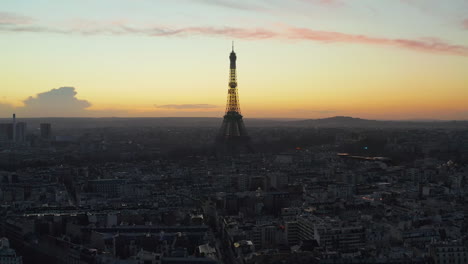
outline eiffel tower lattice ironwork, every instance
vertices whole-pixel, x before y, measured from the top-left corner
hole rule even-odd
[[[218,155],[227,156],[235,156],[244,153],[252,152],[252,148],[250,142],[250,138],[247,133],[243,120],[243,116],[241,114],[238,91],[237,86],[236,63],[237,58],[233,45],[229,58],[230,62],[229,87],[226,108],[224,118],[216,140]]]

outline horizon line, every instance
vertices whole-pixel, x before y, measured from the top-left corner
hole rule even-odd
[[[468,119],[441,119],[419,118],[397,119],[379,119],[365,118],[349,116],[328,116],[330,117],[312,118],[286,117],[246,117],[243,119],[261,119],[265,120],[286,119],[301,121],[312,120],[319,120],[337,118],[348,118],[364,120],[371,121],[375,121],[414,122],[446,122],[461,121],[468,122]],[[64,116],[34,117],[20,117],[16,116],[16,120],[27,119],[107,119],[147,119],[170,118],[178,119],[181,118],[194,118],[217,119],[222,119],[222,116],[218,117],[208,117],[186,116],[164,116],[144,117],[134,116],[130,117],[120,116],[100,116],[94,117],[78,116],[68,117]],[[12,119],[12,117],[0,117],[0,119]]]

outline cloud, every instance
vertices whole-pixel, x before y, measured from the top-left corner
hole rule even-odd
[[[0,112],[2,116],[9,115],[17,112],[18,116],[29,117],[74,117],[89,116],[93,114],[93,112],[87,109],[92,105],[87,100],[83,100],[76,98],[77,93],[74,87],[62,87],[48,91],[40,93],[34,96],[31,96],[22,101],[24,105],[20,106],[14,106],[5,102],[0,102]]]
[[[0,31],[19,32],[44,33],[67,34],[96,35],[106,34],[111,35],[118,35],[141,34],[154,37],[173,36],[203,35],[212,36],[227,36],[242,39],[253,39],[251,40],[272,38],[278,35],[276,33],[267,29],[257,28],[248,29],[231,27],[191,27],[175,28],[160,26],[156,27],[138,28],[133,27],[123,24],[107,24],[102,25],[97,22],[94,27],[88,24],[82,27],[76,25],[67,29],[63,29],[43,26],[28,26],[2,27],[0,26]]]
[[[272,31],[264,29],[258,28],[252,29],[248,29],[229,27],[222,27],[218,28],[212,27],[185,27],[187,28],[172,29],[168,29],[154,28],[147,30],[139,31],[134,29],[133,32],[138,32],[147,33],[151,36],[173,36],[180,35],[178,36],[193,35],[222,36],[226,36],[241,39],[249,39],[253,40],[274,38],[278,36],[278,34]]]
[[[337,0],[320,0],[320,3],[325,4],[334,4],[338,2]]]
[[[291,27],[287,29],[290,32],[289,37],[293,39],[317,41],[317,42],[328,43],[354,43],[372,45],[380,45],[397,47],[414,50],[432,53],[437,53],[464,56],[468,56],[468,46],[456,45],[450,44],[435,38],[429,38],[417,40],[409,39],[394,39],[368,36],[364,35],[357,35],[337,32],[313,30],[306,28],[295,28]]]
[[[468,30],[468,19],[465,19],[462,23],[463,28]]]
[[[244,1],[244,2],[237,0],[196,0],[199,2],[204,3],[210,5],[217,6],[225,8],[240,10],[244,11],[265,12],[274,12],[273,8],[269,8],[273,5],[279,4],[271,1],[269,2],[264,1],[270,6],[268,8],[263,6],[256,5],[250,4],[256,1]],[[334,6],[339,6],[343,5],[342,0],[295,0],[298,1],[313,4],[325,5]],[[261,2],[260,0],[256,3]]]
[[[175,28],[164,26],[140,27],[135,27],[130,25],[125,21],[102,23],[92,21],[88,21],[70,26],[58,27],[30,24],[25,25],[20,23],[11,25],[0,24],[0,31],[66,34],[99,35],[103,34],[114,35],[143,35],[155,37],[170,37],[177,36],[181,37],[194,35],[209,36],[216,36],[250,40],[257,40],[268,39],[310,41],[319,42],[324,44],[341,43],[346,43],[395,47],[428,53],[432,53],[463,56],[468,56],[468,46],[451,44],[442,40],[435,38],[414,39],[396,38],[389,38],[338,32],[316,30],[308,28],[289,27],[261,28],[217,27],[202,26],[196,27],[183,27]],[[5,19],[5,21],[10,21],[13,19]]]
[[[100,109],[91,109],[92,104],[89,101],[77,98],[77,93],[75,87],[60,87],[28,97],[23,102],[23,106],[13,106],[4,100],[0,100],[0,113],[1,117],[7,117],[14,113],[19,117],[98,117],[121,116],[145,116],[149,117],[154,116],[187,116],[187,114],[199,116],[216,116],[220,114],[220,106],[209,104],[176,104],[154,105],[154,108],[145,108],[123,107]]]
[[[267,11],[268,9],[266,8],[254,5],[241,3],[237,0],[197,0],[200,2],[206,3],[206,4],[218,6],[233,9],[248,11]]]
[[[322,115],[326,115],[337,114],[341,111],[335,110],[327,110],[307,109],[294,109],[290,110],[290,112],[298,114],[305,114]]]
[[[21,113],[31,116],[32,115],[45,117],[68,116],[82,116],[86,115],[86,109],[92,105],[87,101],[76,98],[77,93],[74,87],[60,87],[62,88],[53,89],[46,92],[40,93],[33,97],[32,96],[23,101],[24,106],[17,109]]]
[[[210,109],[219,107],[217,105],[207,104],[168,104],[166,105],[155,105],[156,108],[173,109]]]
[[[33,19],[29,17],[24,16],[12,13],[4,12],[0,12],[0,25],[22,25],[29,24],[33,22]]]
[[[337,0],[314,0],[320,4],[324,5],[337,6],[343,5],[343,3],[341,1]],[[312,0],[306,0],[305,1],[309,2]]]

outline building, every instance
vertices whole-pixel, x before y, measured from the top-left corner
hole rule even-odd
[[[0,141],[17,142],[25,142],[26,138],[26,123],[24,122],[17,122],[16,119],[16,114],[13,114],[12,121],[12,123],[6,123],[0,124]]]
[[[16,123],[15,137],[15,141],[18,142],[25,142],[26,140],[26,134],[27,126],[25,122],[20,122]]]
[[[432,258],[435,264],[453,263],[462,264],[468,264],[468,251],[466,247],[462,243],[456,242],[444,242],[431,245],[429,251]]]
[[[0,238],[0,264],[21,264],[23,263],[22,258],[21,256],[17,256],[15,250],[11,248],[10,249],[9,241],[7,238],[3,237],[4,238]]]
[[[125,180],[121,179],[98,179],[96,180],[90,180],[88,183],[90,188],[92,192],[97,193],[104,194],[108,196],[109,197],[119,197],[122,193],[122,189],[125,184]]]
[[[298,241],[303,240],[313,240],[314,238],[314,225],[319,221],[321,221],[321,219],[317,217],[305,215],[302,215],[297,217],[297,233]]]
[[[334,226],[327,223],[323,225],[315,225],[315,231],[314,229],[315,238],[319,243],[323,247],[344,251],[348,250],[361,248],[365,246],[366,238],[365,233],[365,229],[361,226]]]
[[[17,125],[16,120],[16,114],[13,114],[13,142],[16,142],[16,123]]]
[[[255,246],[255,248],[262,249],[268,249],[277,248],[281,244],[287,244],[285,230],[284,226],[273,223],[266,223],[261,225],[257,225],[253,228],[252,233],[251,240]]]
[[[3,123],[1,124],[0,125],[0,141],[9,141],[13,140],[13,124],[11,123]]]
[[[332,219],[324,219],[310,215],[298,216],[298,236],[299,240],[316,240],[321,247],[338,250],[347,250],[360,248],[365,246],[366,239],[364,227],[357,225],[345,225],[339,221]]]
[[[299,242],[299,225],[297,221],[289,221],[285,223],[285,226],[286,238],[289,245],[297,245]]]
[[[255,251],[255,247],[252,241],[247,240],[243,240],[234,243],[236,257],[237,255],[241,260],[242,258],[243,263],[246,263],[253,258]]]
[[[41,138],[44,139],[48,140],[51,139],[52,133],[51,128],[51,124],[49,123],[41,123],[40,126],[40,130]]]

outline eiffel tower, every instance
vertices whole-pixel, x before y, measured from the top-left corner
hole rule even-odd
[[[250,138],[247,133],[241,114],[239,99],[237,88],[236,63],[237,56],[234,50],[234,44],[229,57],[230,61],[230,67],[229,84],[227,101],[224,119],[216,139],[217,156],[237,156],[240,154],[253,152],[251,147]]]

